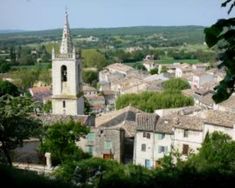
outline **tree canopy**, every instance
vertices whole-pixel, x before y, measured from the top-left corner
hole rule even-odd
[[[95,49],[86,49],[88,50],[83,50],[82,52],[82,56],[84,59],[84,67],[89,67],[98,68],[96,69],[100,70],[107,65],[107,61],[104,55],[97,50]]]
[[[119,109],[123,108],[129,105],[131,105],[137,108],[147,112],[154,112],[154,110],[164,108],[173,108],[187,106],[193,105],[193,100],[191,97],[187,97],[183,95],[182,95],[180,91],[175,91],[171,90],[173,91],[165,91],[161,93],[155,92],[145,92],[138,94],[125,94],[121,96],[120,95],[116,101],[116,108]]]
[[[14,96],[19,96],[20,93],[18,89],[15,85],[8,81],[6,81],[0,80],[0,97],[7,94]]]
[[[189,89],[190,87],[189,83],[185,80],[178,78],[175,78],[168,80],[163,83],[163,88],[165,89],[176,90],[180,90]]]
[[[82,75],[83,79],[84,82],[89,84],[95,87],[98,81],[98,72],[90,70],[85,70],[87,71],[83,71]]]
[[[60,164],[68,160],[78,160],[82,158],[83,154],[83,152],[76,145],[75,141],[77,141],[82,137],[86,135],[89,131],[89,130],[86,126],[81,124],[80,122],[76,122],[72,120],[65,122],[58,122],[45,128],[45,131],[43,137],[43,141],[40,147],[41,152],[45,153],[46,152],[50,152],[52,156],[52,162],[55,164]]]
[[[17,146],[21,146],[23,144],[23,140],[28,138],[32,136],[35,136],[40,127],[40,122],[32,118],[33,117],[29,114],[35,109],[36,104],[31,101],[31,99],[23,97],[13,97],[9,95],[5,95],[1,97],[0,98],[0,148],[3,152],[6,158],[9,165],[12,165],[11,158],[9,154],[9,151],[16,148]]]
[[[199,150],[199,153],[193,156],[188,162],[189,163],[194,167],[195,167],[197,171],[201,172],[206,171],[218,171],[223,174],[224,173],[234,173],[235,171],[235,141],[233,141],[231,137],[221,132],[215,132],[211,134],[207,134],[202,146]]]

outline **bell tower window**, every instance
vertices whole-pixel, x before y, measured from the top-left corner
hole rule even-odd
[[[61,68],[61,76],[62,82],[67,82],[67,68],[64,64]]]

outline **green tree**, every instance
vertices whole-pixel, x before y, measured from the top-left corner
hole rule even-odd
[[[20,93],[18,89],[15,85],[8,81],[6,81],[0,80],[0,97],[7,94],[14,96],[19,96]]]
[[[22,146],[23,145],[23,141],[24,139],[28,139],[29,137],[37,135],[38,131],[40,127],[40,122],[35,120],[32,118],[30,113],[35,109],[35,103],[32,102],[31,99],[23,97],[13,97],[9,95],[5,95],[1,97],[0,98],[0,148],[3,152],[6,158],[9,165],[12,165],[11,155],[10,157],[9,151],[14,149],[18,146]]]
[[[83,80],[84,82],[89,84],[95,87],[98,81],[98,72],[89,70],[85,70],[87,71],[83,71],[82,76],[83,76]]]
[[[43,105],[43,111],[47,113],[51,113],[52,109],[52,102],[53,101],[49,100],[44,104]]]
[[[10,68],[10,64],[5,61],[4,59],[0,59],[0,73],[5,73],[9,71],[11,67]]]
[[[12,47],[10,49],[10,59],[12,64],[14,65],[16,62],[16,56],[15,49],[16,48]]]
[[[158,69],[156,68],[152,69],[151,68],[150,73],[151,75],[158,74]]]
[[[207,134],[202,146],[199,150],[199,153],[191,157],[188,162],[191,166],[195,168],[199,172],[205,172],[205,171],[209,172],[211,171],[223,173],[234,173],[235,171],[235,141],[233,141],[231,137],[221,132],[215,132],[211,134]]]
[[[11,73],[12,78],[14,78],[16,80],[15,83],[18,87],[24,91],[27,91],[28,88],[32,87],[35,82],[39,79],[40,71],[42,70],[38,69],[20,69]]]
[[[161,71],[160,73],[164,73],[168,71],[168,68],[166,66],[162,66]]]
[[[82,52],[82,56],[84,59],[84,66],[87,67],[91,67],[95,68],[94,67],[98,69],[99,70],[100,70],[107,65],[107,61],[104,55],[97,50],[93,49],[89,49],[87,50],[83,50]]]
[[[154,110],[164,108],[173,108],[187,106],[193,105],[193,101],[192,97],[187,97],[182,95],[180,91],[176,90],[168,90],[161,93],[155,92],[145,92],[137,94],[126,94],[118,97],[116,101],[116,108],[119,109],[123,108],[129,105],[131,105],[146,112],[154,112]]]
[[[226,72],[226,74],[224,78],[215,89],[215,93],[213,96],[214,101],[217,103],[221,102],[227,99],[231,96],[234,91],[235,77],[235,47],[234,49],[235,43],[234,37],[235,33],[235,19],[233,16],[232,18],[226,19],[221,19],[219,20],[214,24],[210,27],[204,30],[205,34],[205,39],[207,44],[210,48],[216,45],[218,46],[220,50],[219,59],[221,62],[218,66],[218,68],[224,68]],[[222,7],[227,7],[225,6],[230,5],[229,7],[228,14],[231,12],[235,4],[235,0],[224,0],[223,4],[222,2]]]
[[[46,152],[50,152],[52,155],[52,159],[54,164],[60,164],[68,160],[78,160],[82,158],[84,154],[83,153],[80,148],[76,145],[75,141],[77,141],[82,137],[86,135],[89,131],[90,130],[86,126],[81,124],[80,122],[76,122],[72,120],[65,122],[59,122],[55,123],[52,125],[45,127],[45,133],[43,137],[43,141],[40,147],[41,152],[45,153]]]
[[[178,78],[174,78],[169,80],[168,80],[163,83],[163,88],[167,90],[167,89],[172,90],[180,90],[189,89],[190,87],[189,83],[185,80]]]

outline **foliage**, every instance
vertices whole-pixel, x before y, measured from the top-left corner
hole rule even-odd
[[[141,63],[137,63],[132,67],[138,70],[147,71],[147,70],[143,64]]]
[[[52,109],[52,102],[53,101],[49,100],[44,104],[43,105],[43,111],[46,113],[51,113]]]
[[[4,153],[6,157],[9,164],[10,165],[12,164],[10,154],[9,156],[9,151],[16,148],[18,146],[22,146],[24,138],[25,139],[27,139],[32,136],[36,136],[39,130],[40,126],[40,122],[37,121],[32,118],[30,114],[35,108],[36,104],[31,101],[31,99],[23,97],[13,97],[9,95],[5,95],[1,97],[0,98],[0,137],[1,149]]]
[[[202,146],[199,150],[199,153],[190,158],[188,162],[190,166],[195,168],[198,172],[205,172],[216,171],[222,173],[222,174],[227,173],[234,173],[235,171],[235,141],[232,140],[231,137],[221,132],[215,132],[212,134],[207,134]]]
[[[84,157],[85,157],[81,149],[77,147],[75,141],[79,141],[80,138],[86,135],[89,131],[89,130],[86,126],[81,124],[80,122],[76,122],[71,119],[72,120],[70,120],[66,122],[59,122],[55,123],[52,125],[45,127],[45,133],[43,137],[43,142],[42,142],[40,147],[40,151],[44,153],[46,152],[50,152],[52,156],[53,163],[56,164],[60,164],[66,161],[67,160],[78,160]]]
[[[75,187],[70,184],[56,179],[49,178],[45,176],[38,175],[35,173],[30,171],[17,169],[8,167],[6,166],[0,165],[1,185],[2,183],[1,187],[11,187],[18,188],[27,187],[42,188],[40,187],[47,188],[70,188]]]
[[[89,115],[90,115],[91,110],[91,106],[88,101],[86,97],[84,95],[83,99],[84,97],[84,114]]]
[[[11,67],[10,68],[10,64],[5,61],[0,59],[0,73],[5,73],[9,71]]]
[[[164,89],[175,90],[180,90],[189,89],[190,87],[189,83],[185,80],[178,78],[175,78],[168,80],[163,83],[163,87]]]
[[[14,96],[19,96],[20,93],[18,89],[15,85],[8,81],[6,81],[0,80],[0,97],[7,94]]]
[[[129,105],[131,105],[137,108],[147,112],[154,112],[154,110],[164,108],[173,108],[187,106],[193,105],[193,100],[191,97],[187,97],[183,95],[182,95],[180,91],[170,90],[161,93],[155,92],[145,92],[138,94],[126,94],[118,97],[116,101],[116,108],[119,109],[123,108]]]
[[[233,0],[224,0],[224,1],[221,6],[224,7],[226,7],[229,3],[230,5],[229,9],[228,12],[229,15],[235,5],[235,1]]]
[[[50,85],[52,81],[51,75],[51,71],[47,69],[39,69],[38,79],[37,77],[36,80],[41,81],[48,85]]]
[[[83,76],[83,80],[84,82],[89,84],[95,87],[98,81],[98,72],[89,70],[85,70],[87,71],[83,71],[82,76]]]
[[[14,71],[9,74],[14,80],[15,85],[21,89],[21,90],[26,91],[36,83],[37,81],[41,81],[48,85],[51,84],[51,75],[50,70],[44,69],[39,66],[33,69],[31,67],[30,69],[24,68],[19,69]]]
[[[129,187],[145,187],[151,186],[151,181],[153,178],[153,172],[140,166],[128,165],[124,165],[112,160],[105,160],[98,158],[89,158],[91,159],[82,160],[78,162],[74,162],[68,161],[61,166],[55,173],[56,177],[65,181],[73,182],[73,184],[82,186],[83,187],[122,187],[120,186]]]
[[[151,75],[158,74],[158,69],[156,68],[152,69],[151,68],[150,73]]]
[[[216,45],[219,47],[220,52],[219,57],[220,63],[217,68],[224,68],[226,72],[225,78],[221,81],[220,81],[219,85],[214,88],[215,89],[215,93],[213,96],[213,100],[217,103],[219,103],[227,99],[231,96],[234,91],[235,77],[235,60],[234,62],[235,56],[235,42],[234,38],[235,32],[235,18],[230,18],[228,19],[221,19],[219,20],[214,24],[210,27],[205,29],[205,39],[207,44],[210,48]],[[235,2],[231,0],[227,0],[221,5],[225,7],[228,3],[232,3],[230,6],[228,13],[230,13],[232,9],[235,4]]]
[[[82,56],[84,59],[84,67],[91,67],[95,68],[94,67],[98,69],[99,70],[100,70],[107,65],[107,61],[104,55],[97,50],[93,49],[90,49],[86,50],[82,50]]]
[[[161,69],[160,73],[164,73],[168,71],[168,68],[166,66],[162,66]]]

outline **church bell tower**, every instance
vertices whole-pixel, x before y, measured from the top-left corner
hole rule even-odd
[[[69,26],[68,18],[68,14],[66,10],[65,15],[65,22],[63,30],[62,40],[60,48],[60,53],[56,54],[53,48],[52,53],[52,95],[53,93],[52,100],[52,114],[71,115],[82,115],[84,110],[84,100],[82,94],[82,79],[81,74],[82,68],[80,59],[79,54],[77,54],[72,42],[72,38]]]

